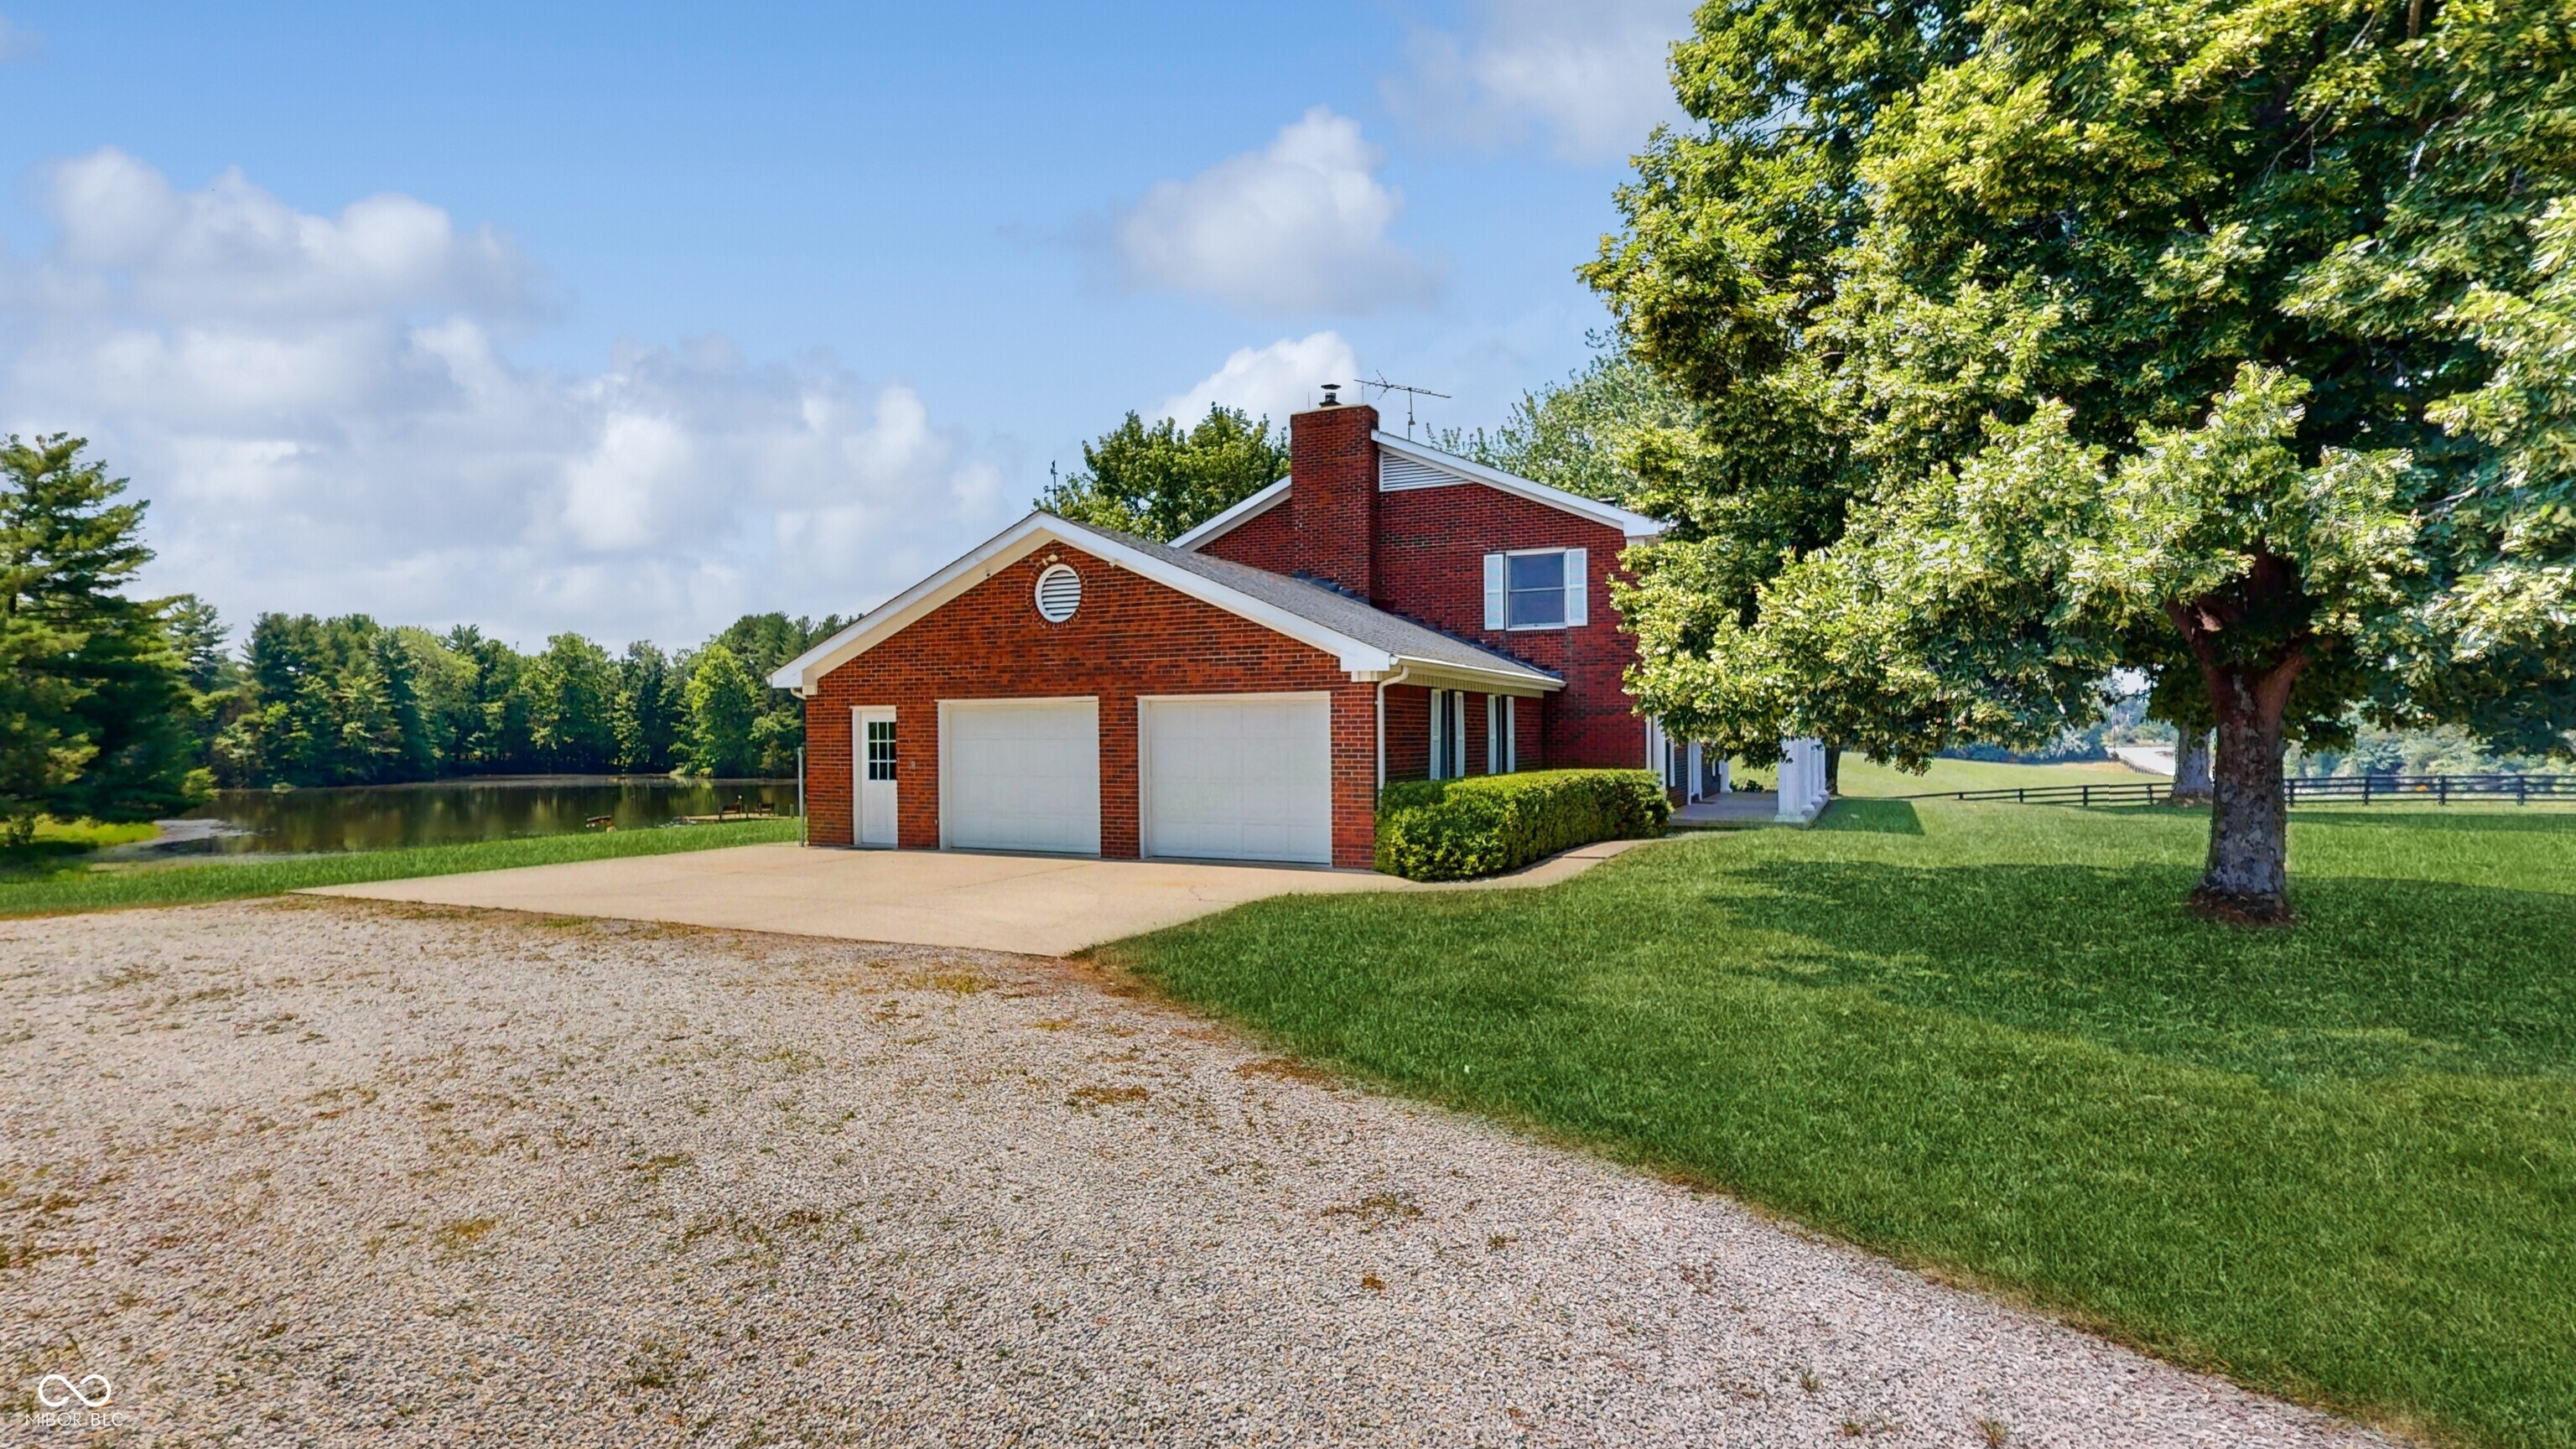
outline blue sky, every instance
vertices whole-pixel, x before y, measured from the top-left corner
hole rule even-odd
[[[874,603],[1017,514],[1047,472],[1128,409],[1197,411],[1211,398],[1277,413],[1356,368],[1458,394],[1425,421],[1490,425],[1520,393],[1577,365],[1603,311],[1570,274],[1609,226],[1626,157],[1671,110],[1660,53],[1687,22],[1681,3],[1088,7],[346,7],[149,7],[0,0],[0,79],[12,117],[0,153],[0,428],[80,431],[153,502],[154,587],[203,591],[238,621],[265,607],[483,624],[528,644],[557,629],[686,642],[743,610],[844,611]]]

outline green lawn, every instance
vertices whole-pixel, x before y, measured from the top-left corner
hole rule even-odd
[[[0,855],[0,918],[126,907],[186,904],[272,894],[300,888],[798,840],[799,821],[785,818],[643,830],[545,836],[404,849],[281,857],[237,856],[131,866],[83,865],[39,839],[33,846]]]
[[[1846,800],[1817,827],[1674,839],[1545,890],[1283,897],[1102,950],[1179,998],[1245,1023],[1288,1048],[1419,1094],[1690,1175],[1862,1244],[2043,1304],[2183,1363],[2222,1370],[2247,1383],[2469,1444],[2576,1446],[2576,811],[2302,811],[2292,830],[2296,930],[2258,934],[2198,921],[2179,908],[2204,848],[2204,818],[2162,811]]]

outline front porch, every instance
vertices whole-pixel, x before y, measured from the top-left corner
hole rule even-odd
[[[1720,830],[1753,828],[1777,823],[1779,798],[1776,791],[1729,791],[1693,799],[1673,810],[1668,825],[1675,830]]]

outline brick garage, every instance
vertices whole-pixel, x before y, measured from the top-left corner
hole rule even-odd
[[[816,845],[852,844],[852,710],[866,705],[896,709],[900,848],[935,849],[941,844],[938,755],[933,731],[941,701],[1096,695],[1099,705],[1102,854],[1116,859],[1139,856],[1137,702],[1140,696],[1316,691],[1332,694],[1334,865],[1367,869],[1374,850],[1375,686],[1350,682],[1333,657],[1063,543],[1005,565],[932,614],[824,677],[807,706],[809,832]],[[1083,576],[1083,604],[1065,623],[1048,623],[1031,604],[1039,571],[1060,560]]]

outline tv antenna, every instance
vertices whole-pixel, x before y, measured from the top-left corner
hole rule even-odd
[[[1382,397],[1390,393],[1401,392],[1407,396],[1406,437],[1411,440],[1415,426],[1414,405],[1417,397],[1429,397],[1447,400],[1452,396],[1427,389],[1389,381],[1381,374],[1374,379],[1362,379],[1359,385],[1365,388],[1375,388]]]

